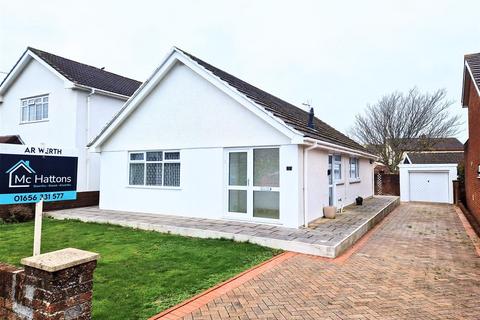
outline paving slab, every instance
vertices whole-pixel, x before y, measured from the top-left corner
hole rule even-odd
[[[247,241],[268,247],[332,258],[336,257],[345,251],[396,207],[400,204],[398,197],[386,196],[376,196],[365,200],[363,206],[350,206],[345,208],[343,213],[338,214],[336,219],[320,219],[311,223],[308,228],[287,228],[276,225],[269,225],[227,220],[221,220],[181,217],[168,215],[105,210],[93,207],[69,209],[49,212],[45,215],[58,219],[74,219],[86,222],[109,223],[128,227],[202,238],[225,238],[240,241]]]
[[[474,245],[478,239],[470,239],[464,228],[462,220],[452,205],[440,204],[409,203],[403,204],[387,217],[358,250],[346,260],[340,263],[327,259],[298,254],[242,284],[177,317],[161,317],[157,319],[213,320],[230,319],[331,319],[430,319],[434,320],[455,319],[479,320],[480,316],[480,259]]]

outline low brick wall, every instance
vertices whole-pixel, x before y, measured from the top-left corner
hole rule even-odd
[[[32,320],[61,319],[80,320],[91,319],[91,304],[93,284],[93,275],[96,264],[96,260],[90,261],[56,271],[49,271],[26,265],[22,269],[6,264],[0,263],[0,319],[17,320]]]
[[[99,191],[91,191],[87,192],[78,192],[76,200],[67,201],[49,202],[44,202],[44,211],[48,211],[66,209],[82,207],[93,206],[98,206],[99,202]]]
[[[470,224],[477,235],[480,237],[480,223],[474,216],[466,207],[463,202],[459,201],[461,202],[456,203],[458,207],[459,207]]]
[[[44,211],[49,211],[83,207],[94,206],[98,206],[99,202],[99,191],[91,191],[89,192],[78,192],[76,200],[52,202],[45,202],[43,207]],[[20,222],[32,220],[34,216],[34,212],[35,204],[31,203],[31,204],[1,205],[0,206],[0,220],[11,222]]]

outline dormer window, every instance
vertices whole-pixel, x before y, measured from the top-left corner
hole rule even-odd
[[[21,100],[21,123],[25,123],[46,120],[48,119],[48,107],[49,99],[48,95],[38,96],[29,98],[25,98]]]

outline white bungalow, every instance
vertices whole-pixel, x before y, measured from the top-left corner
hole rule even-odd
[[[215,219],[231,219],[298,227],[323,215],[323,207],[333,205],[340,207],[354,202],[357,196],[368,197],[373,195],[373,161],[375,157],[354,141],[307,112],[251,85],[177,48],[173,48],[151,76],[127,102],[106,128],[91,143],[92,151],[101,153],[100,204],[102,209],[155,213]]]

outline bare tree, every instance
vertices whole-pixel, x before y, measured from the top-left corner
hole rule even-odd
[[[421,93],[416,87],[405,93],[396,92],[383,96],[376,104],[368,105],[365,113],[357,115],[351,134],[367,147],[369,151],[379,156],[381,162],[387,166],[391,172],[397,172],[399,164],[405,151],[418,151],[428,149],[435,144],[434,138],[443,138],[453,136],[458,133],[459,127],[462,123],[458,115],[453,115],[448,111],[453,102],[446,99],[446,90],[442,88],[431,93]]]

